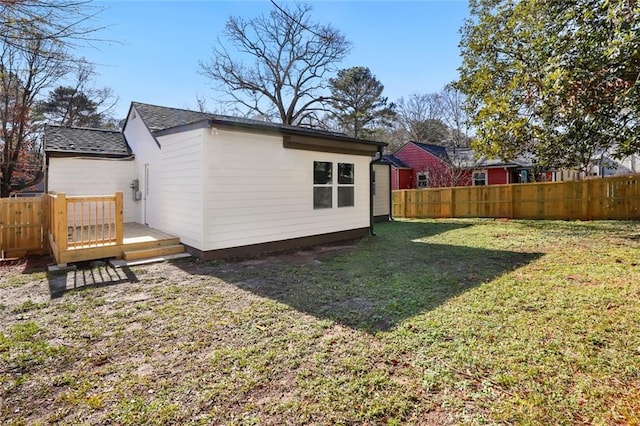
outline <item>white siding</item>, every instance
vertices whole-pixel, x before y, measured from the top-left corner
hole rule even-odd
[[[160,150],[155,140],[148,130],[141,118],[132,107],[124,132],[125,137],[135,155],[136,171],[135,178],[139,180],[143,198],[135,203],[135,221],[144,224],[148,224],[154,228],[154,213],[158,211],[156,204],[157,200],[152,197],[148,197],[144,190],[145,186],[144,164],[150,164],[150,181],[148,186],[151,190],[159,186],[157,168],[159,171]],[[147,208],[146,217],[145,221],[145,203]]]
[[[373,200],[373,212],[374,216],[384,216],[390,214],[390,180],[389,165],[379,164],[374,164],[373,168],[376,178],[376,191]]]
[[[136,175],[139,180],[143,198],[137,205],[137,220],[154,228],[180,237],[181,242],[201,250],[203,249],[202,238],[203,234],[202,169],[203,156],[202,145],[204,130],[193,130],[159,137],[157,142],[133,107],[125,129],[125,135],[136,157]],[[148,183],[145,183],[145,164],[148,168]]]
[[[204,174],[205,210],[205,250],[221,249],[369,227],[369,158],[364,156],[324,153],[283,148],[281,137],[217,130],[205,133]],[[335,162],[355,163],[355,207],[336,208],[337,191],[333,190],[334,208],[313,210],[313,161],[330,161],[334,163],[334,177],[337,173]]]
[[[136,213],[135,204],[130,186],[131,182],[135,177],[135,162],[131,160],[115,160],[80,158],[54,158],[49,158],[48,179],[48,191],[60,192],[69,195],[111,195],[118,191],[123,192],[124,210],[124,222],[131,222],[136,221]]]
[[[179,236],[182,242],[198,249],[203,249],[203,156],[203,133],[208,130],[198,129],[160,137],[158,138],[162,148],[160,152],[160,167],[153,165],[152,171],[161,172],[159,176],[159,187],[154,189],[155,193],[150,195],[159,199],[155,208],[159,208],[159,214],[154,216],[156,220],[152,226],[174,235]]]

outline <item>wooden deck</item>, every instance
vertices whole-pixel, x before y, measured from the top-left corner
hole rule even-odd
[[[145,243],[176,239],[177,237],[135,222],[124,223],[124,231],[123,242],[125,246],[138,243]]]
[[[131,260],[170,255],[184,252],[184,248],[180,243],[179,238],[137,223],[123,223],[123,192],[117,192],[112,195],[68,196],[63,193],[50,193],[43,196],[44,210],[47,214],[44,228],[48,230],[49,246],[58,266],[65,266],[69,263],[98,259],[113,258]]]
[[[184,248],[180,244],[179,238],[169,234],[138,223],[123,223],[123,244],[111,243],[98,244],[92,243],[70,247],[65,252],[59,252],[56,261],[59,265],[81,261],[115,257],[119,259],[140,259],[184,252]],[[83,232],[78,232],[74,235],[86,234]],[[69,235],[69,240],[73,240],[73,235]]]

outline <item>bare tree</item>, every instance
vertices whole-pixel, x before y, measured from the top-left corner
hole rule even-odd
[[[418,184],[422,183],[422,187],[443,187],[466,186],[471,184],[471,169],[469,166],[469,150],[465,149],[460,150],[457,148],[446,148],[447,155],[438,161],[425,164],[415,169],[418,175]]]
[[[448,137],[446,127],[443,122],[444,110],[442,95],[438,93],[412,93],[407,99],[401,98],[397,101],[398,109],[399,123],[407,132],[411,140],[419,142],[440,143]]]
[[[31,114],[37,98],[42,92],[68,73],[71,65],[71,57],[67,52],[81,40],[88,41],[98,28],[89,28],[88,23],[98,10],[88,6],[88,2],[79,0],[32,0],[28,1],[0,1],[0,197],[7,197],[14,191],[28,187],[38,182],[43,176],[41,158]]]
[[[65,48],[89,41],[98,41],[92,37],[101,29],[90,24],[92,19],[102,12],[103,8],[92,5],[90,0],[35,0],[23,1],[1,0],[0,5],[0,40],[2,44],[18,50],[27,50],[30,43],[37,41],[44,42],[56,42]]]
[[[443,111],[443,120],[450,130],[450,137],[449,139],[450,145],[457,148],[462,147],[468,147],[471,140],[468,115],[464,108],[465,98],[461,91],[450,84],[444,88],[440,95],[442,101]]]
[[[34,104],[37,94],[66,73],[66,59],[57,42],[46,40],[36,40],[28,42],[27,49],[16,49],[4,43],[0,52],[0,143],[2,150],[0,161],[1,180],[0,185],[0,197],[8,197],[12,191],[28,187],[42,179],[41,170],[32,170],[29,174],[23,170],[29,163],[29,168],[33,168],[32,161],[26,161],[25,156],[34,146],[34,136],[31,124],[31,109]],[[18,179],[14,179],[14,173],[21,175]]]
[[[241,105],[252,113],[290,125],[313,123],[319,111],[325,111],[325,99],[321,94],[326,87],[326,75],[335,70],[335,65],[344,58],[351,48],[351,43],[347,41],[340,31],[329,25],[321,25],[310,20],[311,6],[296,3],[291,7],[286,6],[280,7],[274,3],[275,8],[268,15],[246,20],[240,17],[229,17],[224,34],[228,46],[219,39],[210,60],[200,63],[199,72],[218,84],[218,88],[229,97],[228,101]]]

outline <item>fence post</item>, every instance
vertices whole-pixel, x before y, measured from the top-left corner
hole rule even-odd
[[[407,194],[407,190],[403,190],[402,193],[403,212],[403,217],[406,218],[408,217],[408,211]]]
[[[123,192],[115,192],[115,203],[116,225],[116,245],[123,245],[124,228],[123,213]]]
[[[455,191],[454,187],[450,187],[449,189],[450,195],[449,193],[450,203],[450,213],[449,217],[452,218],[456,217],[455,216]]]
[[[590,181],[586,179],[583,179],[582,184],[582,205],[581,220],[590,220],[591,215],[590,212],[591,207],[590,206],[591,202],[590,198]]]
[[[60,192],[56,197],[54,203],[54,215],[52,228],[55,228],[54,238],[59,252],[68,250],[68,226],[67,207],[66,194]]]
[[[515,194],[516,192],[514,184],[511,184],[509,188],[510,194],[510,198],[509,203],[510,201],[509,210],[509,217],[510,219],[514,219],[515,213]]]

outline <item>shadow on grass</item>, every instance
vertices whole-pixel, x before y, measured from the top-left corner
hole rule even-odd
[[[105,262],[83,262],[76,265],[77,269],[64,272],[49,272],[47,275],[51,297],[53,299],[61,297],[67,292],[92,288],[96,288],[128,283],[134,283],[140,281],[129,267],[116,268]]]
[[[318,318],[332,320],[353,328],[373,333],[390,329],[405,319],[435,308],[459,294],[527,264],[540,257],[540,253],[526,253],[430,243],[424,239],[441,233],[459,230],[473,225],[450,222],[393,222],[376,227],[378,236],[366,238],[350,246],[319,247],[311,250],[240,262],[198,264],[193,262],[178,263],[188,273],[215,276],[252,293],[278,301]],[[461,235],[461,245],[464,237],[464,230]]]

